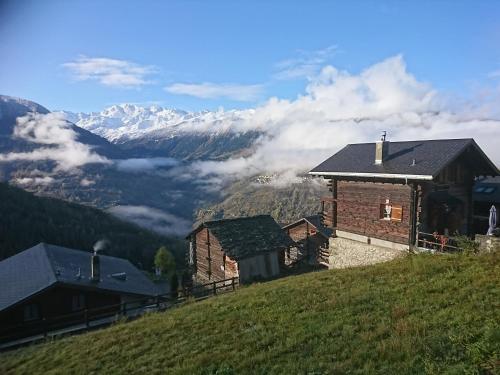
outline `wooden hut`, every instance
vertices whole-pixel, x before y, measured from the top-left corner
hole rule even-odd
[[[333,231],[322,224],[320,215],[313,215],[305,217],[283,227],[283,229],[290,237],[294,241],[296,245],[287,249],[283,260],[285,265],[291,265],[302,260],[310,264],[314,264],[327,265],[328,259],[328,254],[327,250],[329,245],[329,238]]]
[[[473,217],[472,190],[476,176],[497,176],[499,171],[473,139],[452,139],[398,142],[388,142],[384,135],[381,141],[374,143],[350,144],[309,172],[311,175],[320,176],[328,180],[330,195],[322,199],[323,223],[333,230],[333,237],[330,241],[330,262],[335,268],[361,264],[367,264],[392,258],[412,247],[420,247],[429,240],[429,236],[447,236],[455,234],[473,234]]]
[[[254,280],[278,277],[280,273],[280,261],[281,255],[293,242],[270,215],[258,215],[258,216],[210,221],[204,222],[189,234],[187,238],[190,242],[189,262],[197,279],[201,281],[221,280],[236,277],[243,283]]]

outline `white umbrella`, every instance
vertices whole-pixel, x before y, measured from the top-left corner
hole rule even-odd
[[[494,205],[493,204],[490,210],[489,221],[489,228],[487,234],[488,235],[493,235],[493,231],[494,231],[496,227],[497,221],[496,209]]]

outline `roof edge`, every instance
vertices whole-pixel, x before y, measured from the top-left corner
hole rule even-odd
[[[347,172],[331,172],[311,171],[307,174],[318,176],[328,176],[351,177],[356,177],[379,178],[401,179],[406,180],[433,180],[433,175],[421,175],[399,174],[377,173],[369,173]]]

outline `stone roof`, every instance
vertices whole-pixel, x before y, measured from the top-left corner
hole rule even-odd
[[[325,238],[328,238],[332,236],[333,230],[324,226],[321,222],[321,218],[320,215],[316,214],[316,215],[307,216],[287,225],[283,226],[283,229],[285,229],[293,227],[301,223],[306,221],[310,224],[315,227],[318,232],[322,234]]]
[[[195,233],[204,228],[208,228],[211,234],[216,237],[221,245],[224,252],[232,259],[239,260],[260,254],[283,249],[294,243],[270,215],[258,215],[256,216],[217,220],[204,222],[196,229],[191,234]]]

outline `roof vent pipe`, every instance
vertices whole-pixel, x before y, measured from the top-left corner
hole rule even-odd
[[[379,164],[377,165],[383,164],[383,162],[386,158],[388,153],[388,146],[389,142],[386,139],[387,132],[383,130],[381,140],[376,142],[375,164]]]

